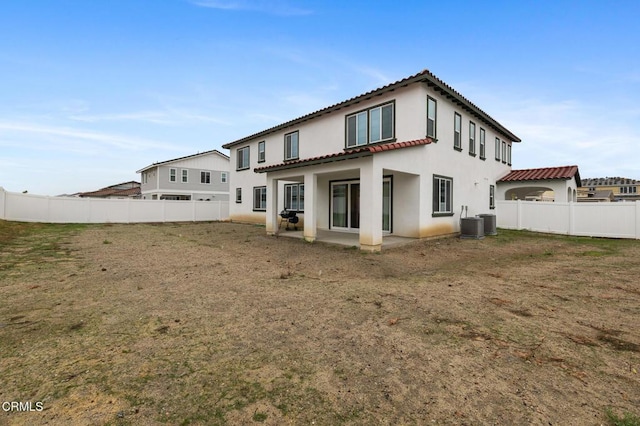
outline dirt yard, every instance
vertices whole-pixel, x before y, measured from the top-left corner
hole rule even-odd
[[[640,415],[640,241],[581,239],[506,231],[481,241],[452,239],[419,241],[378,254],[364,254],[355,249],[266,236],[263,227],[226,223],[76,226],[48,225],[16,225],[0,222],[5,229],[0,249],[0,424],[102,425],[190,424],[441,425],[589,425],[612,424],[611,417]],[[13,401],[32,403],[31,411],[4,410]]]

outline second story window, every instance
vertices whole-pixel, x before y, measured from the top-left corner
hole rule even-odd
[[[476,154],[476,124],[470,121],[469,124],[469,154],[475,156]]]
[[[394,138],[394,103],[392,102],[350,115],[346,117],[346,147],[349,148],[388,140]]]
[[[500,139],[496,137],[495,140],[495,159],[496,161],[500,161],[500,148],[501,146]]]
[[[461,115],[457,113],[454,113],[454,149],[461,151],[462,150],[461,143]]]
[[[506,142],[504,141],[502,141],[502,162],[505,163],[507,162],[506,146]]]
[[[426,136],[436,140],[436,123],[437,105],[436,100],[430,97],[427,97],[427,131]]]
[[[285,135],[285,147],[284,160],[290,160],[299,158],[299,134],[297,131]]]
[[[513,145],[509,144],[507,146],[507,164],[510,165],[511,165],[511,150],[512,146]]]
[[[211,172],[207,171],[201,171],[200,173],[201,179],[201,183],[204,184],[210,184],[211,182]]]
[[[265,162],[266,157],[265,154],[265,141],[262,141],[258,143],[258,160],[257,158],[258,163]]]
[[[228,181],[228,173],[226,172],[221,172],[221,183],[227,183]]]
[[[480,128],[479,139],[479,147],[480,159],[484,160],[486,157],[486,136],[484,128]]]
[[[171,168],[169,178],[170,182],[176,182],[177,180],[177,169],[173,168]]]
[[[184,183],[188,183],[188,170],[184,169],[182,169],[181,172],[181,182]]]
[[[244,170],[249,168],[249,146],[247,146],[237,150],[237,170]]]

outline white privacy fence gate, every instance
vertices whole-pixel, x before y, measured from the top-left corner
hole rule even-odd
[[[580,236],[620,238],[640,239],[640,202],[588,203],[565,203],[525,201],[496,201],[497,227],[509,229],[515,229]]]
[[[7,192],[0,186],[0,219],[16,221],[52,223],[136,223],[161,222],[206,221],[227,220],[229,216],[229,201],[182,201],[160,200],[112,199],[99,199],[68,197],[55,197]]]

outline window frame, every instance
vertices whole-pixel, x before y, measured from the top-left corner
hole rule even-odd
[[[266,211],[267,199],[267,186],[258,186],[253,188],[253,211]]]
[[[259,142],[258,143],[258,156],[257,161],[258,163],[262,163],[266,161],[266,154],[265,141],[261,141]]]
[[[236,198],[235,196],[236,201],[234,202],[238,203],[242,203],[242,189],[241,187],[237,187],[235,193],[236,191]]]
[[[481,161],[486,159],[486,132],[484,128],[480,127],[479,134],[479,153]]]
[[[188,169],[181,169],[181,183],[188,183]]]
[[[454,144],[454,149],[458,151],[462,151],[461,139],[462,125],[462,117],[459,113],[455,112],[454,115],[454,136],[453,140]]]
[[[432,202],[432,217],[454,216],[453,205],[453,178],[451,177],[434,174],[432,182],[433,182],[432,189],[433,193]],[[442,200],[442,195],[441,191],[442,189],[446,190],[444,203],[445,205],[445,210],[441,210]],[[449,210],[446,210],[447,203],[449,206]],[[442,183],[444,183],[444,188],[442,187]]]
[[[506,164],[506,141],[502,140],[502,163]]]
[[[299,159],[299,131],[297,130],[292,132],[291,132],[284,135],[284,161],[296,160]],[[293,142],[294,142],[293,136],[295,135],[295,156],[292,147],[294,146]]]
[[[500,140],[497,136],[495,139],[495,159],[496,161],[500,161],[501,160],[500,156],[500,152],[501,142]]]
[[[284,208],[289,211],[304,212],[304,183],[295,183],[291,184],[284,184]],[[295,189],[295,208],[293,208],[294,204],[294,187]],[[299,207],[302,205],[302,208]]]
[[[223,172],[225,171],[221,172],[221,176],[220,177],[221,183],[228,183],[228,172]]]
[[[437,138],[437,100],[431,96],[427,96],[427,122],[426,137],[432,138],[435,142]],[[430,101],[433,101],[433,119],[430,118],[430,113],[431,109],[429,105]],[[429,129],[429,123],[431,119],[433,121],[432,128],[432,134],[430,134]]]
[[[395,140],[395,121],[396,117],[395,110],[395,99],[349,114],[345,116],[345,149],[351,149],[367,145],[387,142]],[[380,109],[378,133],[380,138],[372,141],[372,128],[373,124],[372,119],[372,111]],[[387,107],[391,109],[391,117],[389,124],[391,127],[389,136],[385,138],[385,132],[390,129],[385,129],[384,110]],[[350,120],[353,119],[354,127],[354,139],[355,143],[350,144]],[[365,133],[364,142],[360,143],[362,131]],[[364,127],[360,121],[361,118],[365,120]]]
[[[211,183],[211,171],[207,171],[201,170],[200,173],[200,183],[210,185]],[[208,176],[208,180],[207,178]]]
[[[176,183],[177,183],[177,168],[170,168],[169,178],[169,182]]]
[[[491,210],[495,209],[495,185],[490,185],[489,190],[489,207]]]
[[[511,152],[512,146],[510,142],[508,145],[507,143],[507,163],[510,167],[512,165],[511,156]]]
[[[473,121],[469,121],[469,155],[476,157],[476,125]]]
[[[248,170],[250,167],[250,146],[245,146],[236,150],[236,171]],[[241,159],[243,160],[241,165]]]

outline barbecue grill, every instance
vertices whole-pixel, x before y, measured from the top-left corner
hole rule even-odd
[[[283,223],[286,223],[286,230],[290,230],[289,225],[289,224],[293,224],[294,231],[295,230],[297,230],[297,223],[299,222],[299,218],[296,211],[291,211],[284,209],[280,214],[281,219],[280,226],[281,228]]]

